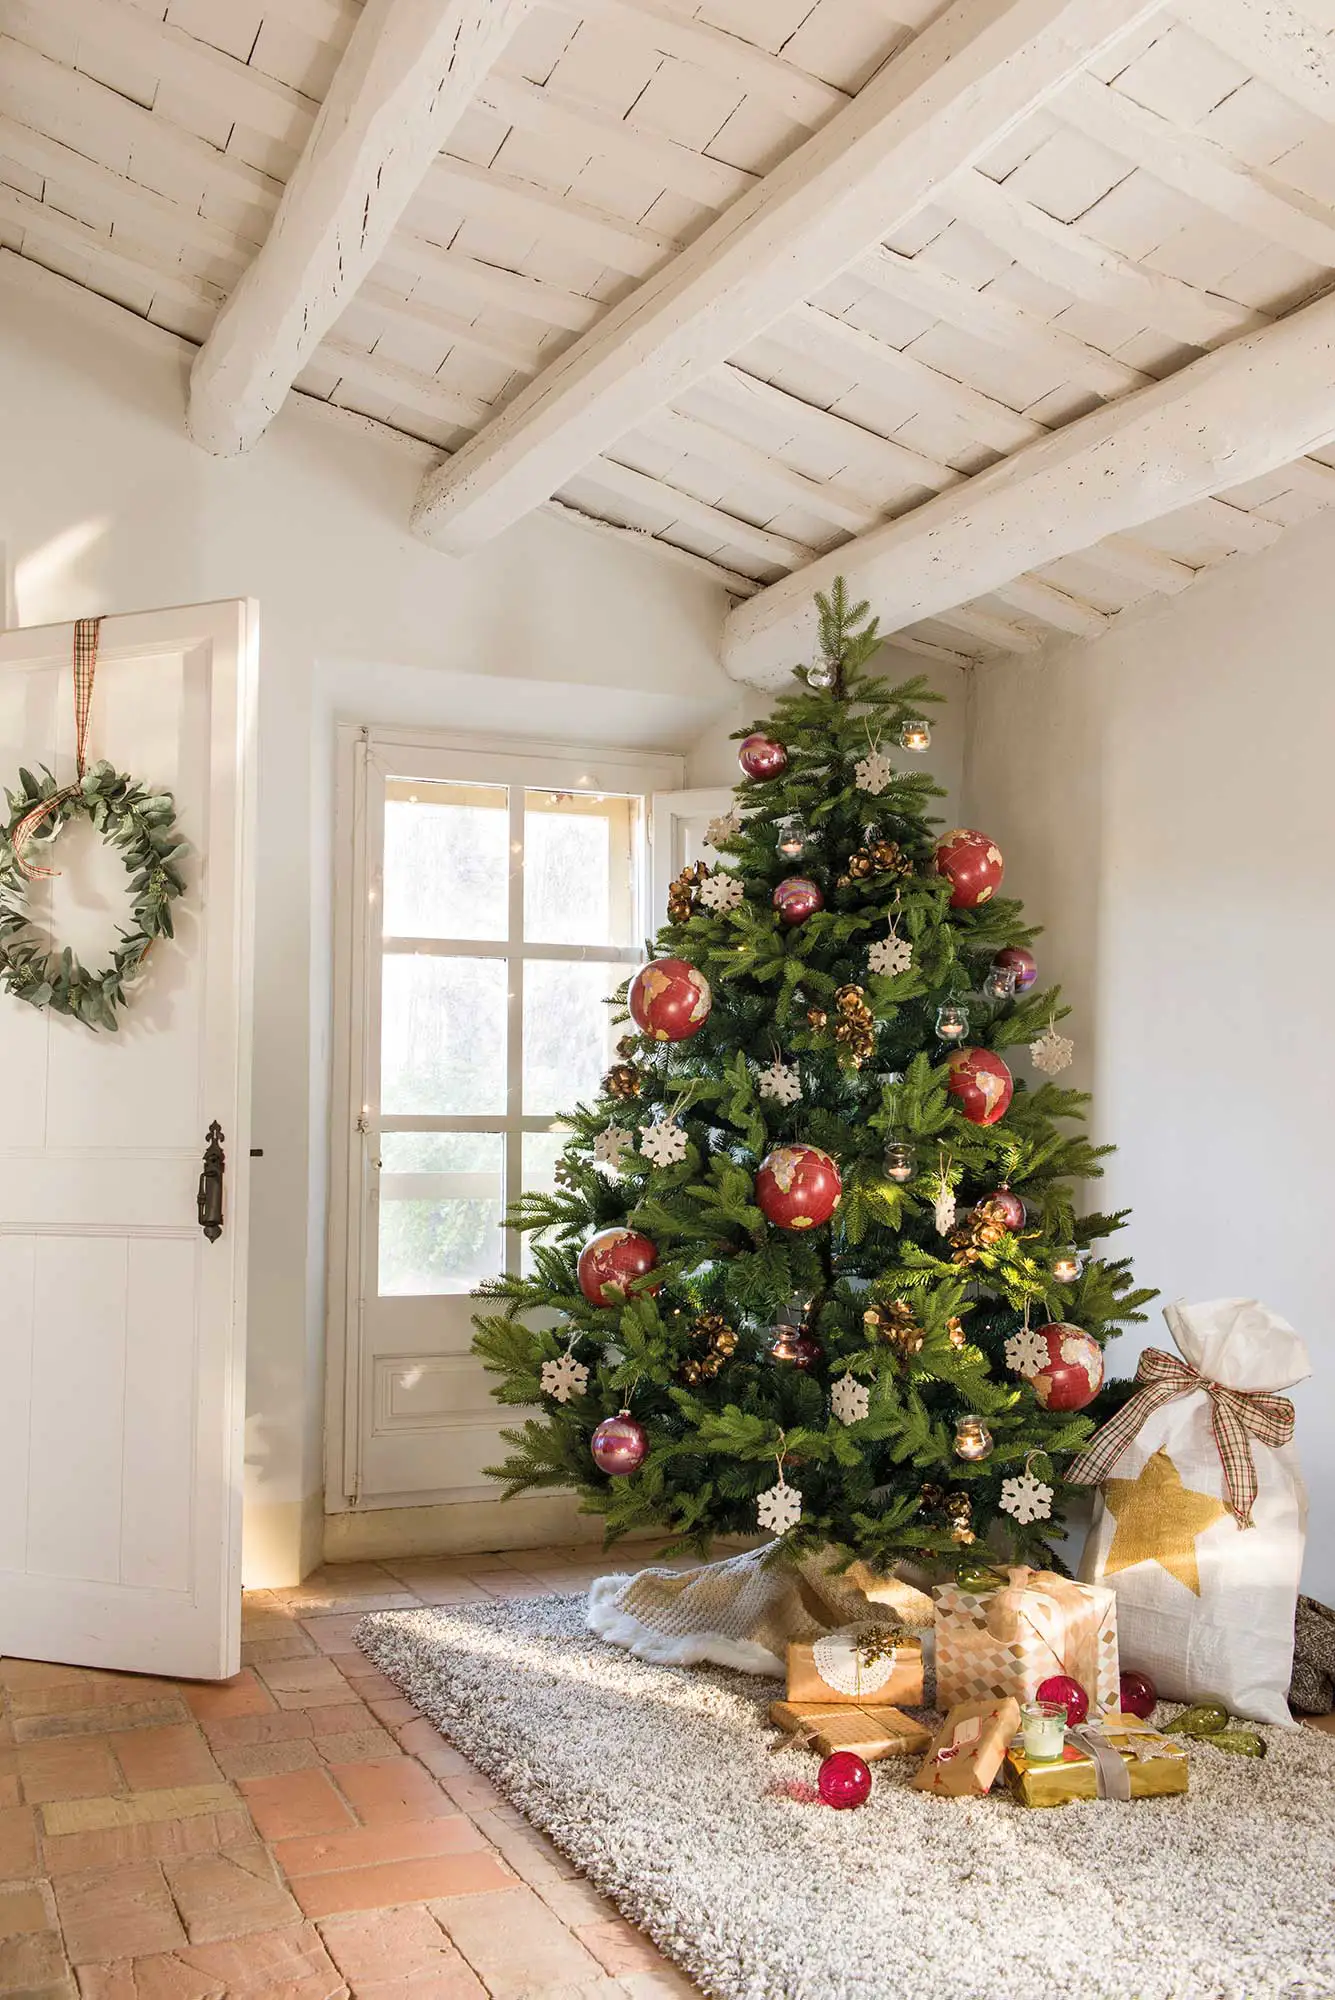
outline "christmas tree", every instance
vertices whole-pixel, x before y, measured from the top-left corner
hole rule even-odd
[[[906,1559],[958,1570],[999,1523],[1019,1560],[1050,1561],[1044,1539],[1062,1519],[1062,1467],[1090,1433],[1105,1341],[1154,1295],[1134,1289],[1128,1264],[1092,1254],[1125,1217],[1074,1212],[1073,1184],[1099,1175],[1101,1153],[1080,1130],[1083,1094],[1013,1078],[1005,1054],[1029,1043],[1033,1066],[1055,1073],[1069,1058],[1058,989],[1042,993],[1019,903],[996,896],[1003,860],[987,837],[965,829],[940,837],[928,806],[941,792],[920,765],[932,695],[921,678],[892,687],[869,671],[878,631],[839,584],[820,606],[821,658],[742,740],[736,806],[708,835],[722,865],[684,870],[651,959],[618,999],[632,1020],[598,1102],[574,1111],[554,1193],[525,1195],[510,1223],[534,1237],[530,1272],[486,1287],[500,1309],[477,1319],[476,1353],[500,1378],[499,1399],[543,1411],[507,1433],[506,1488],[575,1487],[613,1537],[659,1527],[682,1549],[771,1528],[793,1553],[828,1546],[884,1569]]]

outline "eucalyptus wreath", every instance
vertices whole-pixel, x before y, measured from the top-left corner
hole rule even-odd
[[[39,778],[21,768],[18,789],[7,792],[9,819],[0,831],[0,989],[36,1007],[70,1015],[94,1029],[118,1029],[116,1010],[127,1005],[126,982],[136,975],[155,940],[174,936],[171,904],[186,891],[179,864],[187,849],[176,829],[174,797],[169,792],[154,792],[103,760],[89,767],[75,785],[62,788],[44,767]],[[83,966],[71,949],[46,940],[33,923],[28,907],[29,875],[36,870],[24,860],[29,847],[49,851],[64,827],[78,818],[88,819],[108,844],[119,850],[131,880],[133,929],[123,931],[106,967],[94,972]],[[45,807],[34,831],[30,817]]]

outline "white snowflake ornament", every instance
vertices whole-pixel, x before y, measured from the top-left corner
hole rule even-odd
[[[776,1484],[759,1495],[757,1499],[757,1519],[760,1529],[777,1536],[785,1534],[799,1522],[802,1511],[802,1499],[799,1489],[788,1486],[781,1473]]]
[[[599,1164],[610,1167],[613,1172],[621,1173],[623,1164],[622,1155],[632,1146],[634,1133],[613,1123],[598,1134],[593,1142],[593,1159]]]
[[[954,1192],[942,1176],[934,1206],[934,1220],[937,1233],[942,1236],[947,1236],[955,1226],[957,1218],[957,1202]]]
[[[890,760],[884,752],[877,748],[855,765],[854,775],[857,788],[873,795],[879,795],[888,787],[894,775],[894,770]]]
[[[1022,1475],[1005,1480],[1002,1485],[1000,1503],[1002,1509],[1010,1514],[1023,1526],[1038,1520],[1050,1518],[1054,1489],[1039,1480],[1031,1473],[1027,1471]]]
[[[913,949],[909,941],[893,933],[886,938],[875,942],[870,948],[868,954],[868,965],[871,973],[888,976],[897,976],[908,970],[912,963]]]
[[[556,1358],[544,1362],[541,1369],[541,1386],[543,1393],[564,1404],[574,1395],[582,1396],[586,1391],[589,1378],[589,1367],[576,1361],[568,1351]]]
[[[665,1167],[681,1163],[686,1158],[689,1142],[685,1129],[673,1119],[665,1119],[649,1127],[640,1134],[640,1153],[655,1166]]]
[[[737,877],[723,872],[714,872],[698,887],[698,900],[707,909],[717,914],[725,914],[737,908],[744,899],[744,886]]]
[[[1028,1049],[1036,1068],[1050,1076],[1054,1076],[1069,1066],[1073,1058],[1074,1044],[1072,1040],[1057,1033],[1054,1025],[1050,1024],[1048,1028]]]
[[[788,1106],[801,1098],[802,1089],[796,1065],[789,1065],[777,1060],[759,1073],[758,1081],[759,1095]]]
[[[870,1401],[870,1391],[867,1385],[856,1380],[851,1373],[846,1372],[835,1381],[831,1390],[831,1406],[834,1414],[842,1424],[849,1425],[863,1420],[869,1415]]]
[[[741,831],[742,819],[739,810],[734,807],[724,814],[716,817],[709,822],[706,829],[705,838],[707,844],[716,849],[721,848]]]
[[[1049,1357],[1047,1340],[1035,1330],[1025,1328],[1011,1336],[1005,1343],[1005,1358],[1009,1367],[1026,1378],[1030,1378],[1047,1365]]]

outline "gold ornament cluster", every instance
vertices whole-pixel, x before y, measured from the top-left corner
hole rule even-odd
[[[869,1336],[895,1349],[906,1360],[919,1352],[924,1344],[925,1332],[909,1302],[901,1298],[891,1301],[874,1303],[864,1311],[863,1320]],[[953,1314],[947,1322],[947,1337],[952,1348],[961,1349],[966,1343],[967,1337],[962,1320]]]
[[[669,887],[667,902],[668,916],[671,923],[678,924],[686,922],[699,909],[699,889],[711,872],[704,862],[696,862],[685,867]]]
[[[831,1030],[834,1041],[847,1051],[853,1067],[860,1068],[864,1062],[871,1060],[875,1052],[875,1020],[860,986],[848,984],[837,989],[835,996],[836,1015]],[[808,1024],[815,1032],[821,1032],[831,1025],[828,1010],[814,1006],[807,1013]]]
[[[704,1347],[704,1353],[685,1359],[680,1370],[681,1378],[688,1386],[696,1386],[717,1376],[725,1363],[736,1352],[739,1338],[736,1330],[729,1325],[721,1313],[712,1310],[698,1316],[690,1330],[691,1338]]]
[[[630,1100],[639,1095],[643,1080],[641,1071],[632,1063],[620,1062],[612,1067],[603,1080],[603,1087],[606,1093],[621,1100]]]
[[[990,1203],[982,1202],[951,1232],[949,1239],[952,1250],[952,1261],[966,1265],[976,1264],[983,1252],[995,1248],[1013,1233],[1000,1218],[996,1209]]]
[[[868,846],[854,851],[848,858],[845,872],[837,878],[837,887],[846,888],[856,881],[866,880],[876,875],[910,876],[914,871],[914,862],[903,851],[897,842],[879,839]]]
[[[927,1483],[920,1488],[920,1503],[929,1510],[943,1513],[950,1528],[952,1540],[961,1545],[970,1545],[976,1538],[971,1526],[972,1516],[972,1502],[969,1494],[959,1491],[948,1491],[937,1484]]]

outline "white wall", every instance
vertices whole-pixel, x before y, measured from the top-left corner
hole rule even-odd
[[[970,691],[965,816],[997,837],[1007,859],[1006,885],[1048,929],[1038,947],[1044,976],[1061,979],[1074,1006],[1075,1082],[1094,1091],[1093,1134],[1117,1144],[1097,1204],[1136,1211],[1122,1239],[1142,1278],[1168,1298],[1258,1295],[1302,1331],[1314,1362],[1311,1380],[1295,1392],[1299,1442],[1313,1498],[1305,1588],[1335,1600],[1335,1347],[1330,1331],[1335,1283],[1335,1153],[1330,1138],[1335,1089],[1332,746],[1335,736],[1331,635],[1335,614],[1335,523],[1325,516],[1291,533],[1267,553],[1218,572],[1169,605],[1130,620],[1093,643],[1072,643],[1033,660],[979,669]],[[1141,1345],[1167,1342],[1155,1307],[1153,1323],[1113,1348],[1116,1373],[1131,1374]]]
[[[304,1523],[308,1561],[320,1535],[325,1163],[327,1159],[331,769],[334,720],[391,721],[684,751],[735,694],[716,657],[725,597],[714,581],[653,549],[540,513],[470,561],[457,563],[412,540],[404,524],[430,450],[295,398],[252,456],[216,462],[187,442],[181,417],[190,349],[74,288],[0,252],[0,550],[9,574],[9,619],[25,625],[247,594],[261,603],[260,808],[254,1143],[265,1150],[254,1171],[248,1454],[247,1564],[253,1581],[293,1581]]]

